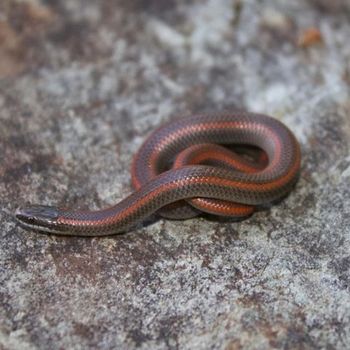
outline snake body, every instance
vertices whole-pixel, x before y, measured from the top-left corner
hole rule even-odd
[[[293,187],[298,178],[301,158],[300,147],[293,133],[283,124],[277,120],[264,115],[245,112],[211,115],[197,115],[176,120],[159,128],[148,137],[135,156],[132,165],[132,181],[135,191],[116,205],[102,210],[92,211],[68,210],[50,206],[32,205],[17,209],[15,216],[25,227],[58,234],[89,236],[99,236],[127,231],[156,212],[165,217],[178,219],[193,217],[202,211],[214,214],[235,217],[249,216],[257,207],[272,202],[285,196]],[[260,150],[255,152],[255,159],[234,152],[235,146],[242,149],[253,146]]]

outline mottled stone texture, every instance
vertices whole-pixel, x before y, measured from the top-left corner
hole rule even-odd
[[[350,69],[350,4],[348,0],[269,0],[255,1],[221,0],[128,0],[0,0],[0,219],[1,223],[0,274],[0,349],[307,349],[311,348],[344,349],[350,344]],[[270,114],[283,121],[295,132],[301,143],[303,154],[302,174],[295,191],[281,203],[242,222],[236,223],[200,218],[182,222],[158,220],[126,234],[99,239],[57,237],[23,231],[8,214],[25,201],[94,208],[100,208],[119,200],[131,192],[129,167],[133,155],[147,134],[162,122],[194,112],[233,110],[244,109]]]

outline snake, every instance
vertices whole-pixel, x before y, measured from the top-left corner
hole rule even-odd
[[[144,142],[132,160],[131,179],[134,191],[124,199],[114,205],[98,210],[81,210],[77,208],[66,209],[55,206],[29,204],[19,207],[14,214],[19,223],[26,229],[62,235],[89,236],[101,236],[127,232],[137,227],[154,214],[170,219],[188,219],[204,213],[238,219],[249,217],[255,211],[280,201],[290,193],[299,178],[301,162],[301,153],[300,146],[295,136],[287,126],[278,120],[263,114],[241,111],[232,113],[198,114],[175,119],[153,131]]]

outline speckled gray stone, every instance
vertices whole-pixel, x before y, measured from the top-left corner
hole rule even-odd
[[[0,4],[0,236],[0,349],[321,349],[346,349],[350,341],[350,189],[350,6],[348,0],[264,0],[260,1],[218,0],[165,1],[147,0],[114,1],[110,0],[2,0]],[[148,133],[165,121],[195,112],[211,112],[242,109],[270,114],[287,124],[299,138],[303,154],[301,178],[295,190],[284,201],[241,222],[235,223],[198,218],[181,222],[156,220],[126,234],[96,239],[50,236],[22,230],[8,214],[25,201],[97,209],[116,202],[131,192],[129,167],[132,157]]]

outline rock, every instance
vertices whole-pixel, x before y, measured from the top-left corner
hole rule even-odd
[[[350,189],[350,88],[349,4],[346,0],[285,2],[281,0],[257,2],[215,0],[199,1],[97,1],[69,0],[62,1],[6,0],[0,4],[0,122],[0,193],[1,197],[0,304],[0,349],[89,349],[262,349],[345,348],[350,340]],[[295,132],[302,146],[303,158],[301,177],[294,191],[283,201],[238,223],[200,217],[180,222],[158,219],[125,234],[102,238],[83,238],[50,236],[21,229],[10,215],[19,205],[28,202],[97,209],[116,202],[131,192],[129,169],[132,157],[148,133],[166,121],[196,112],[211,112],[242,109],[269,114],[283,121]],[[321,35],[323,45],[300,45],[300,36],[311,28]]]

